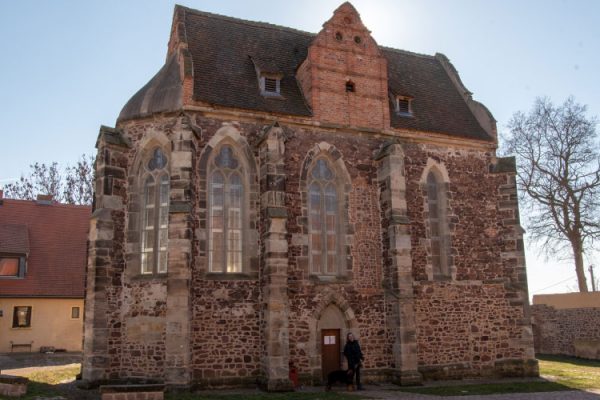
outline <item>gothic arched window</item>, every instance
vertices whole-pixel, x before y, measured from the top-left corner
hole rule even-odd
[[[244,188],[242,176],[242,167],[235,154],[232,147],[224,144],[220,149],[217,156],[213,159],[209,174],[209,271],[220,273],[242,273],[243,226],[243,220]]]
[[[444,276],[447,275],[448,266],[445,239],[445,217],[446,213],[445,206],[445,197],[442,188],[443,184],[433,171],[430,171],[427,176],[426,184],[430,235],[431,249],[431,263],[434,277]]]
[[[308,194],[310,259],[312,273],[323,275],[334,275],[338,274],[337,262],[339,245],[338,240],[339,225],[340,221],[339,215],[338,198],[334,173],[325,159],[320,159],[314,164],[309,176]]]
[[[142,181],[143,186],[142,195],[142,209],[141,266],[141,274],[167,273],[168,214],[169,204],[169,176],[167,170],[168,161],[163,151],[159,148],[154,148],[150,158],[144,165]]]

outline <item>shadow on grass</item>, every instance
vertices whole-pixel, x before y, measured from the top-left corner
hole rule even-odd
[[[593,367],[600,368],[600,360],[591,360],[568,356],[538,354],[537,354],[536,355],[536,359],[543,361],[554,362],[566,363],[577,366],[588,367]]]
[[[61,352],[52,354],[38,353],[0,353],[0,370],[10,370],[15,369],[37,367],[58,366],[76,363],[81,363],[82,356],[80,352]]]
[[[30,381],[28,384],[27,392],[26,396],[18,397],[19,400],[32,400],[42,396],[43,398],[50,397],[59,397],[71,400],[97,400],[101,398],[97,390],[81,390],[75,387],[73,383],[53,384]],[[11,400],[15,397],[8,397],[0,396],[0,400]]]

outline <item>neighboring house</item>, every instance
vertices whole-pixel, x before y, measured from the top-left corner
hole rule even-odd
[[[5,352],[39,351],[41,347],[52,347],[69,351],[82,351],[83,305],[87,240],[91,207],[60,204],[53,202],[49,196],[40,196],[37,201],[4,199],[0,190],[0,353]]]
[[[535,348],[536,353],[545,354],[558,354],[600,360],[600,292],[591,292],[587,293],[572,293],[537,295],[533,295],[533,304],[531,308]]]
[[[365,356],[363,379],[415,384],[427,379],[473,376],[535,376],[538,372],[533,350],[524,256],[513,158],[498,158],[495,120],[485,107],[472,99],[449,60],[441,54],[430,56],[378,46],[353,6],[344,2],[316,35],[270,24],[240,20],[176,6],[165,65],[122,109],[115,128],[101,127],[97,143],[95,212],[92,217],[87,285],[83,378],[90,382],[147,378],[175,385],[221,386],[261,383],[269,390],[291,389],[290,364],[297,370],[301,383],[320,383],[327,372],[345,365],[341,351],[348,331],[358,336]]]

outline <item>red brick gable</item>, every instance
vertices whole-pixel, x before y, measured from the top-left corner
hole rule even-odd
[[[323,25],[323,28],[308,48],[308,57],[299,68],[297,77],[315,118],[321,121],[349,126],[364,127],[376,129],[389,129],[389,120],[387,60],[382,54],[375,40],[371,37],[370,32],[363,24],[358,13],[350,3],[346,2],[335,11],[333,17]]]
[[[26,228],[28,238],[18,237],[7,238],[4,234],[0,235],[0,248],[4,247],[3,242],[14,251],[28,243],[29,253],[27,260],[27,271],[24,279],[0,279],[0,297],[50,297],[83,298],[87,247],[87,238],[92,207],[59,204],[55,203],[48,205],[39,204],[34,201],[3,199],[0,209],[0,232],[6,233],[17,232],[10,227],[20,226],[18,231],[22,233]]]

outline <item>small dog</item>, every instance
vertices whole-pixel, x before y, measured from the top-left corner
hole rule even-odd
[[[327,379],[326,391],[330,391],[333,384],[338,383],[347,384],[347,391],[354,391],[353,379],[354,377],[354,369],[349,369],[347,370],[339,370],[333,371],[328,374]]]

